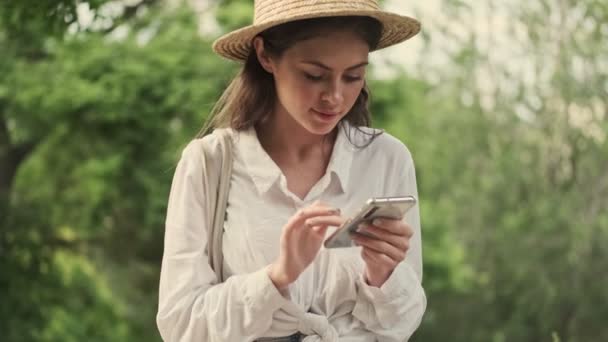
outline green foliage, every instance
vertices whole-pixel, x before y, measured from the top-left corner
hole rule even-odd
[[[608,316],[607,274],[608,214],[605,209],[608,196],[608,102],[608,71],[605,65],[608,9],[601,1],[567,2],[544,1],[500,8],[509,18],[518,41],[508,48],[524,53],[537,82],[531,84],[512,69],[516,62],[500,64],[493,60],[471,25],[471,10],[498,5],[492,2],[445,1],[445,9],[462,30],[456,36],[449,25],[438,30],[455,43],[444,51],[449,62],[444,69],[421,63],[421,75],[442,75],[438,81],[399,74],[389,81],[371,78],[373,122],[403,140],[414,155],[419,185],[423,228],[424,282],[430,305],[414,341],[598,341],[608,339],[604,318]],[[173,10],[151,1],[130,15],[119,16],[99,30],[83,27],[66,35],[79,2],[62,1],[46,2],[13,2],[0,8],[0,293],[0,328],[6,341],[158,341],[154,320],[166,203],[173,170],[182,147],[197,133],[212,105],[238,66],[224,61],[210,52],[211,41],[197,36],[197,18],[183,6]],[[223,31],[250,23],[252,2],[236,0],[219,2],[216,14]],[[567,12],[562,26],[546,25],[547,13],[557,18]],[[90,1],[88,6],[98,17],[107,1]],[[480,74],[499,84],[492,90],[479,84]],[[439,38],[429,34],[428,43]]]
[[[517,64],[498,64],[494,45],[484,51],[482,42],[496,37],[478,37],[472,26],[473,9],[456,2],[451,8],[453,21],[441,27],[443,34],[451,38],[454,22],[463,27],[459,48],[444,51],[451,61],[445,69],[431,71],[446,75],[422,97],[427,109],[420,112],[434,118],[415,117],[412,122],[424,122],[423,130],[410,139],[421,177],[421,196],[427,196],[428,211],[423,210],[426,264],[434,261],[435,250],[447,257],[450,253],[435,240],[435,229],[441,230],[450,243],[464,248],[463,264],[453,265],[450,270],[467,269],[466,286],[459,290],[451,285],[437,293],[428,285],[430,304],[427,317],[416,337],[421,340],[506,341],[538,341],[542,340],[597,341],[608,338],[608,331],[599,318],[608,313],[607,276],[601,270],[606,268],[606,251],[601,247],[608,243],[605,202],[608,197],[608,182],[605,171],[608,166],[606,70],[599,61],[608,51],[596,32],[565,19],[578,12],[589,27],[601,23],[608,11],[589,11],[599,2],[571,3],[543,1],[500,9],[509,16],[512,27],[524,24],[528,37],[514,36],[508,50],[527,56],[521,63],[530,63],[535,83],[527,83],[525,77],[512,71]],[[550,16],[564,19],[561,27],[545,25]],[[498,4],[489,1],[477,5],[495,10]],[[577,70],[576,61],[586,65],[587,71]],[[447,281],[445,274],[430,281]],[[558,44],[557,54],[547,54]],[[550,37],[560,36],[559,43]]]
[[[227,1],[222,1],[216,13],[216,17],[219,23],[224,30],[227,31],[250,25],[253,20],[253,10],[254,6],[252,1],[234,0],[229,0]]]
[[[3,43],[21,50],[21,53],[36,59],[41,58],[40,50],[49,35],[59,37],[63,36],[67,29],[71,25],[77,25],[78,15],[77,11],[80,4],[86,3],[87,7],[94,11],[98,9],[105,3],[111,2],[107,0],[90,0],[86,1],[60,0],[39,1],[31,0],[23,0],[19,1],[4,1],[0,7],[0,24],[2,28],[0,35],[6,35],[11,39]]]
[[[131,32],[123,39],[111,39],[104,34],[86,33],[59,39],[49,38],[44,59],[33,61],[16,53],[4,55],[1,64],[7,66],[2,82],[1,117],[10,131],[9,151],[26,144],[34,146],[20,165],[10,189],[10,214],[3,223],[4,227],[19,227],[2,230],[2,271],[0,287],[8,289],[2,313],[10,341],[31,340],[90,340],[133,341],[136,337],[148,341],[159,338],[153,326],[166,199],[178,153],[201,126],[210,107],[226,83],[232,67],[211,54],[209,43],[196,35],[196,18],[188,11],[150,11],[153,24]]]

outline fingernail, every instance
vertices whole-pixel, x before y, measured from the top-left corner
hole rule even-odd
[[[380,219],[374,219],[372,223],[374,224],[372,225],[378,226],[382,224],[382,220]]]
[[[363,231],[367,229],[368,227],[369,226],[365,223],[362,223],[358,225],[358,230],[362,230]]]
[[[336,209],[332,209],[331,212],[337,215],[339,215],[341,212],[342,211],[338,208],[334,208]]]

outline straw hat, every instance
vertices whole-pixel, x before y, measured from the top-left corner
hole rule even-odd
[[[367,16],[377,19],[383,26],[382,35],[376,50],[384,48],[404,41],[416,35],[420,30],[420,23],[415,19],[380,10],[377,0],[254,0],[254,19],[252,25],[233,31],[221,37],[214,42],[213,49],[216,53],[226,58],[238,61],[245,61],[249,55],[254,37],[268,28],[293,21],[305,19],[336,16]]]

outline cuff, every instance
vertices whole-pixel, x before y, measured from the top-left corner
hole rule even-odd
[[[247,279],[240,279],[236,281],[244,285],[242,287],[244,302],[248,305],[255,311],[266,311],[273,312],[279,309],[289,301],[280,293],[269,277],[265,268],[262,269],[251,274],[246,275]]]
[[[384,328],[388,328],[394,324],[398,323],[399,317],[396,313],[401,311],[407,302],[416,290],[420,286],[418,278],[413,270],[406,262],[402,262],[393,272],[384,284],[380,287],[369,286],[366,281],[362,273],[357,280],[357,301],[353,310],[353,315],[362,321],[367,325],[378,325]]]
[[[375,287],[368,284],[363,274],[361,274],[358,280],[358,286],[360,295],[368,299],[373,302],[381,303],[385,303],[398,297],[407,296],[411,289],[417,286],[418,280],[413,270],[406,262],[401,262],[381,287]]]

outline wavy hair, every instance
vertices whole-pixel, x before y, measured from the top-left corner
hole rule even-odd
[[[225,90],[212,109],[206,123],[196,137],[201,137],[209,133],[216,128],[232,128],[236,130],[245,130],[264,120],[274,109],[277,97],[273,75],[264,70],[259,61],[253,48],[244,65]],[[358,16],[346,16],[307,19],[287,23],[273,27],[261,33],[266,51],[272,56],[279,57],[288,49],[298,42],[322,35],[323,33],[338,30],[351,30],[368,44],[371,52],[377,47],[382,33],[382,23],[370,17]],[[366,83],[351,109],[342,119],[348,121],[354,128],[371,126],[371,116],[368,103],[371,95]],[[372,133],[373,138],[379,134]]]

